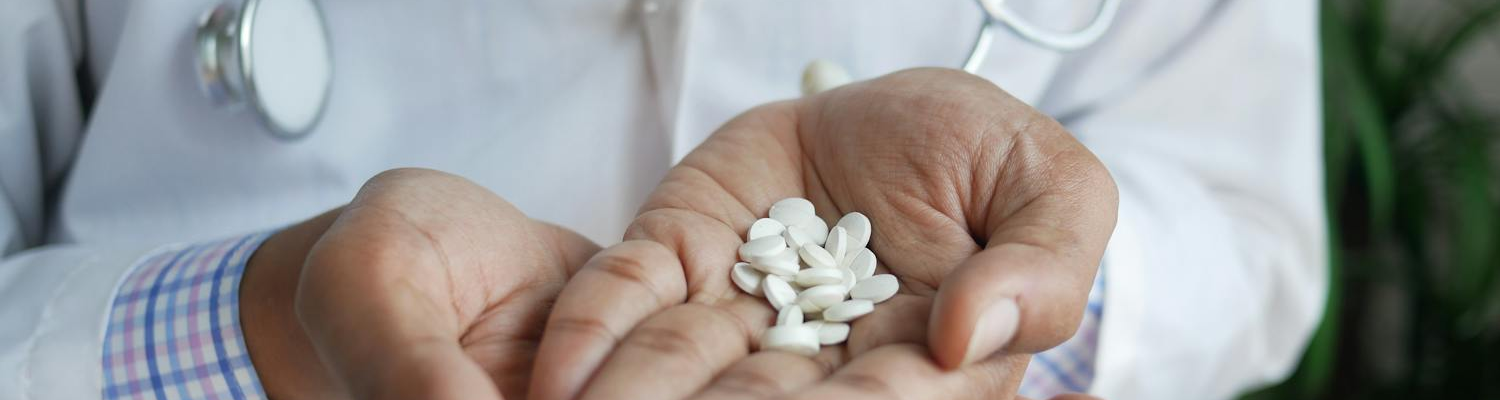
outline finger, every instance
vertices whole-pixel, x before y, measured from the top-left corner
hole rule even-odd
[[[620,340],[635,326],[654,313],[685,301],[690,293],[698,301],[710,303],[734,298],[736,292],[728,278],[728,271],[736,257],[739,238],[727,225],[703,215],[678,209],[661,209],[646,212],[637,217],[626,234],[627,241],[600,252],[573,279],[563,290],[549,323],[538,353],[537,369],[548,373],[535,375],[532,389],[537,399],[572,399],[577,395]]]
[[[788,398],[798,400],[822,400],[838,398],[885,399],[985,399],[1008,398],[1015,394],[1026,365],[1026,356],[1022,355],[995,358],[954,370],[944,370],[934,363],[923,345],[897,344],[873,349],[854,359],[823,381],[796,391]]]
[[[402,219],[372,217],[368,214],[386,212],[380,209],[355,207],[345,211],[314,248],[306,263],[297,295],[297,313],[314,348],[347,391],[356,398],[500,399],[500,395],[486,372],[463,352],[459,345],[460,318],[439,279],[420,279],[426,276],[441,276],[439,256],[428,240],[410,240],[410,226],[388,224]]]
[[[1077,329],[1100,258],[1114,226],[1117,201],[1113,182],[1097,160],[1072,138],[1029,138],[1020,140],[1009,156],[1019,161],[1041,157],[1047,162],[1015,167],[1003,174],[1022,175],[1027,182],[1002,185],[1016,187],[1012,193],[998,194],[990,201],[983,240],[987,248],[964,261],[944,279],[938,293],[929,334],[929,345],[940,364],[949,369],[981,359],[997,351],[1032,353],[1055,346],[1070,337]]]
[[[724,371],[710,384],[692,398],[698,400],[745,400],[770,398],[786,394],[812,383],[821,380],[828,375],[845,356],[841,347],[824,347],[817,357],[810,358],[785,352],[775,351],[758,352],[740,360]]]
[[[771,309],[763,304],[764,300],[747,295],[742,295],[720,306],[692,303],[674,306],[647,319],[627,336],[601,367],[580,398],[586,399],[639,398],[682,398],[697,391],[706,384],[721,370],[746,355],[751,346],[750,338],[756,337],[774,316]]]
[[[858,357],[867,351],[887,345],[903,343],[921,345],[926,345],[927,323],[931,309],[932,299],[920,296],[907,294],[898,294],[877,306],[871,313],[852,322],[850,332],[846,346],[851,357]]]
[[[728,270],[737,255],[738,235],[727,226],[707,215],[676,209],[661,209],[647,212],[638,217],[626,235],[630,238],[647,238],[674,251],[682,262],[681,270],[687,283],[690,303],[669,308],[645,320],[626,337],[596,372],[583,393],[583,398],[670,398],[687,396],[708,382],[717,372],[745,354],[751,343],[770,322],[774,313],[761,299],[741,292],[728,281]]]
[[[632,327],[652,314],[671,305],[680,303],[685,299],[686,289],[682,271],[676,255],[657,242],[634,240],[620,243],[596,254],[572,279],[560,294],[548,321],[539,347],[530,391],[533,399],[574,399],[596,368]]]
[[[574,231],[545,221],[533,220],[539,233],[548,236],[548,243],[556,259],[560,260],[562,265],[566,268],[567,276],[571,277],[583,266],[586,261],[601,250],[599,245]]]

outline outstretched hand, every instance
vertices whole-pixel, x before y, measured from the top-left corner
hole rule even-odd
[[[951,70],[921,69],[900,72],[800,99],[761,106],[730,121],[672,170],[643,206],[621,242],[594,256],[564,289],[547,324],[531,386],[532,399],[673,398],[735,398],[750,395],[816,399],[881,393],[897,398],[1003,398],[1014,395],[1030,354],[1061,344],[1076,331],[1101,254],[1114,226],[1117,199],[1113,182],[1099,161],[1056,122],[978,77]],[[787,197],[808,197],[828,223],[853,210],[867,214],[876,228],[871,243],[884,271],[900,277],[903,291],[854,323],[845,346],[826,347],[813,359],[780,352],[753,352],[774,314],[764,300],[740,292],[728,279],[745,231],[774,201]]]

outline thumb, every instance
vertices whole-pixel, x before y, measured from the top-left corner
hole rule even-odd
[[[940,366],[951,369],[983,359],[1003,349],[1010,353],[1034,353],[1054,346],[1071,337],[1080,321],[1095,266],[1081,263],[1067,264],[1047,250],[1030,245],[1007,243],[984,250],[965,261],[944,280],[937,295],[929,328],[929,345]]]
[[[1115,222],[1118,196],[1106,170],[1085,150],[1071,156],[1084,158],[1068,164],[1058,160],[1069,153],[1063,152],[1049,160],[1076,168],[1041,168],[1026,187],[1002,188],[1016,192],[1036,191],[1030,196],[1023,196],[1007,201],[995,200],[988,206],[986,248],[960,263],[940,284],[929,326],[928,344],[940,366],[951,369],[985,358],[998,351],[1010,353],[1035,353],[1057,345],[1074,335],[1082,317],[1091,285]]]

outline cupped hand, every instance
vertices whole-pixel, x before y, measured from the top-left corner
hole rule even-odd
[[[596,254],[562,291],[542,341],[531,393],[536,400],[790,397],[816,399],[874,396],[908,399],[1007,398],[1014,395],[1029,355],[1061,343],[1076,331],[1100,257],[1114,225],[1117,202],[1113,181],[1095,157],[1054,121],[982,79],[952,70],[921,69],[904,71],[804,98],[761,106],[730,121],[672,169],[645,203],[621,243]],[[854,323],[846,345],[826,347],[813,359],[775,351],[755,352],[760,334],[771,325],[773,311],[763,299],[740,292],[728,278],[744,233],[775,201],[788,197],[808,197],[828,223],[853,210],[867,214],[875,228],[870,245],[884,270],[899,276],[903,291]]]
[[[474,399],[525,398],[533,358],[550,305],[568,277],[599,248],[575,233],[528,218],[495,194],[459,177],[431,170],[407,169],[384,172],[367,182],[350,204],[275,234],[251,257],[242,286],[242,315],[247,347],[269,397],[284,399],[307,398]]]

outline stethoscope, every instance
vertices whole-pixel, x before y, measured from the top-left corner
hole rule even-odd
[[[967,57],[961,67],[966,72],[977,73],[987,57],[997,30],[1003,27],[1022,39],[1037,45],[1059,51],[1071,51],[1086,47],[1098,41],[1111,24],[1117,14],[1120,0],[1102,0],[1091,22],[1082,29],[1069,32],[1057,32],[1042,28],[1023,18],[1012,9],[1003,5],[1006,0],[975,0],[983,12],[980,28]],[[839,65],[827,60],[814,60],[804,68],[801,87],[804,95],[811,95],[851,82],[850,74]]]
[[[326,107],[333,71],[329,40],[322,13],[315,0],[233,0],[210,9],[200,21],[197,32],[197,65],[200,87],[215,104],[236,108],[248,104],[259,121],[276,138],[293,139],[305,136],[317,125]],[[980,28],[961,69],[976,73],[986,59],[997,30],[1004,28],[1028,42],[1058,51],[1075,50],[1095,43],[1111,25],[1118,11],[1120,0],[1102,0],[1091,22],[1081,30],[1058,32],[1039,27],[1004,5],[1005,0],[975,0],[983,12]],[[817,59],[804,68],[802,90],[806,96],[851,82],[848,72],[837,64]]]

